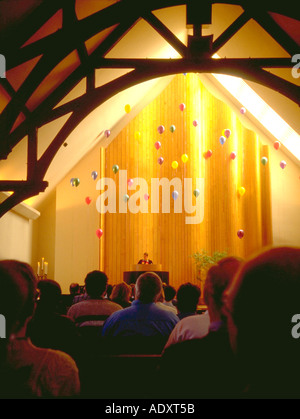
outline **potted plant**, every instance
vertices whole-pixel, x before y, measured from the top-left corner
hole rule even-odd
[[[211,255],[210,255],[204,250],[200,251],[202,252],[197,252],[192,255],[192,257],[194,260],[196,266],[197,272],[196,278],[200,281],[201,296],[201,301],[203,304],[203,291],[207,272],[211,266],[216,264],[218,261],[227,256],[227,252],[226,251],[220,252],[221,251],[216,251]]]

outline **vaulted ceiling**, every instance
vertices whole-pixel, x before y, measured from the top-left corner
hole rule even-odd
[[[0,191],[13,192],[0,205],[0,217],[17,204],[28,198],[52,189],[85,154],[97,144],[107,145],[104,133],[105,129],[116,130],[128,119],[123,106],[129,102],[134,112],[164,87],[173,74],[187,72],[227,74],[242,78],[299,134],[300,130],[299,106],[300,98],[298,73],[291,70],[298,63],[292,58],[300,52],[300,33],[299,10],[293,1],[285,1],[280,4],[269,1],[263,1],[259,8],[246,1],[232,1],[228,2],[163,0],[142,1],[130,0],[43,0],[13,0],[1,0],[0,5],[0,51],[6,72],[0,81]]]

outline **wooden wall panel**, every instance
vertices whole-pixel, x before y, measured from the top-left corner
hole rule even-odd
[[[268,167],[261,164],[261,144],[255,133],[244,128],[240,120],[228,106],[211,95],[205,88],[195,74],[183,75],[179,74],[155,100],[146,107],[127,125],[107,148],[105,152],[105,176],[115,179],[117,188],[117,214],[105,213],[105,247],[104,268],[113,284],[123,280],[123,271],[127,270],[142,257],[144,251],[148,251],[150,258],[156,263],[161,263],[164,270],[168,270],[170,274],[170,283],[176,287],[187,281],[197,283],[195,267],[191,255],[195,252],[203,249],[210,253],[217,251],[223,251],[243,257],[257,250],[264,244],[271,244],[272,238],[270,215],[270,193],[268,173]],[[119,201],[124,195],[119,196],[119,186],[120,170],[116,175],[112,171],[112,167],[116,163],[121,170],[127,170],[128,178],[141,177],[147,182],[149,189],[148,213],[132,213],[120,214],[118,209]],[[162,213],[162,194],[160,190],[160,200],[159,213],[151,213],[151,178],[179,178],[182,185],[182,213],[174,213],[174,206],[179,202],[172,199],[170,190],[170,213]],[[193,178],[193,190],[196,186],[196,178],[204,178],[204,195],[197,198],[204,200],[204,220],[199,224],[186,224],[186,214],[184,204],[184,178]],[[219,140],[225,128],[231,129],[231,135],[222,146]],[[237,238],[237,232],[241,228],[246,233],[243,239]],[[206,159],[203,154],[209,149],[213,151],[212,157]],[[158,125],[164,125],[165,129],[163,135],[157,132]],[[237,193],[240,186],[244,187],[246,191],[242,197]],[[163,146],[157,151],[153,144],[159,140]],[[186,153],[189,158],[187,163],[183,163],[180,157]],[[178,169],[173,169],[170,165],[175,159],[178,163]],[[232,150],[238,155],[234,161],[229,157]],[[160,166],[157,161],[159,157],[164,157],[164,163]],[[135,190],[127,190],[131,200]],[[182,102],[186,106],[183,111],[178,107]],[[176,127],[174,132],[169,131],[172,124]],[[192,195],[192,201],[195,206],[196,198]],[[193,125],[194,120],[198,121],[198,127]]]

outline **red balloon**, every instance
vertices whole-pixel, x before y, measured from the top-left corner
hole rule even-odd
[[[97,237],[100,238],[102,237],[103,233],[102,229],[97,229],[96,232]]]
[[[236,157],[236,153],[235,152],[231,152],[230,157],[233,161]]]
[[[238,230],[237,235],[240,239],[244,237],[244,231],[242,230]]]
[[[279,141],[275,141],[274,143],[274,147],[277,151],[278,150],[280,146],[280,142]]]
[[[89,205],[91,203],[92,199],[90,197],[86,197],[85,200],[85,202]]]
[[[210,158],[212,155],[212,150],[208,150],[205,154],[205,158]]]

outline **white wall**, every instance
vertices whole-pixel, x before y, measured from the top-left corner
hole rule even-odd
[[[0,218],[0,259],[15,259],[32,264],[32,220],[29,219],[10,211]]]
[[[56,221],[55,244],[55,272],[54,279],[60,283],[63,293],[68,293],[70,284],[76,282],[83,286],[86,274],[90,271],[99,268],[100,253],[99,246],[99,240],[96,235],[96,231],[99,227],[100,215],[95,209],[96,199],[100,192],[96,190],[97,181],[93,180],[91,176],[91,171],[97,171],[100,175],[100,147],[97,147],[81,160],[59,184],[56,189]],[[79,177],[80,183],[78,187],[72,187],[69,180],[73,177]],[[90,205],[86,205],[85,198],[88,196],[92,198]]]

